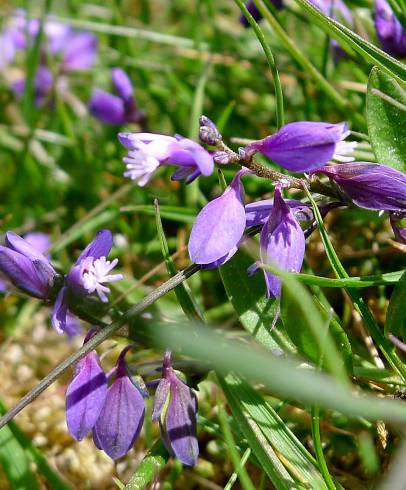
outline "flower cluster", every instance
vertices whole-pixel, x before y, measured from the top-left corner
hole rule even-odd
[[[103,303],[108,301],[106,294],[110,291],[106,284],[123,279],[121,274],[110,274],[117,263],[117,259],[110,262],[107,257],[112,247],[112,233],[107,230],[100,230],[95,238],[85,249],[79,257],[75,264],[66,276],[59,275],[52,265],[49,258],[43,255],[34,244],[12,232],[7,232],[4,246],[0,246],[0,271],[4,277],[21,290],[30,295],[44,300],[55,301],[52,314],[52,324],[57,332],[71,335],[79,332],[75,315],[70,310],[84,298],[97,296]]]
[[[75,70],[88,70],[94,64],[97,52],[97,39],[92,33],[75,31],[71,27],[56,20],[50,16],[44,21],[43,34],[44,39],[41,44],[40,63],[36,71],[34,82],[35,100],[38,106],[42,105],[51,97],[53,89],[60,89],[62,96],[66,88],[66,82],[63,75]],[[40,20],[35,18],[29,18],[24,10],[17,10],[11,17],[0,36],[0,67],[3,68],[13,61],[19,51],[26,51],[35,41],[40,32]],[[19,96],[24,93],[26,81],[24,76],[11,82],[11,89]],[[53,66],[56,60],[59,65],[57,79],[50,68],[51,57]]]
[[[310,177],[326,175],[334,185],[333,190],[337,200],[322,204],[320,209],[323,216],[333,208],[350,204],[369,209],[389,212],[395,237],[404,242],[404,229],[402,221],[406,207],[406,176],[396,170],[381,164],[354,161],[354,152],[358,143],[346,140],[350,133],[346,123],[331,124],[320,122],[301,121],[287,124],[274,134],[248,144],[237,153],[230,150],[224,143],[221,135],[212,121],[203,115],[200,120],[200,140],[214,149],[208,151],[196,143],[177,137],[141,133],[137,134],[119,133],[119,141],[130,150],[124,161],[127,165],[127,171],[123,174],[145,185],[153,173],[162,164],[177,164],[179,168],[172,178],[182,175],[187,177],[187,182],[201,174],[208,175],[213,172],[213,161],[219,164],[239,163],[243,168],[237,172],[232,181],[220,196],[211,201],[200,211],[193,225],[188,246],[191,260],[205,269],[219,267],[233,256],[244,241],[246,232],[253,229],[260,234],[260,261],[285,271],[299,272],[303,262],[306,239],[316,227],[311,206],[307,203],[282,198],[282,189],[290,185],[290,177],[278,173],[274,199],[245,204],[244,189],[241,179],[243,175],[252,174],[255,154],[259,153],[290,172],[301,173],[310,173]],[[267,270],[264,274],[268,297],[279,298],[281,294],[281,281],[278,277]],[[255,263],[247,272],[251,274],[259,269]],[[185,142],[194,152],[185,153]],[[202,165],[202,161],[209,163],[206,167]]]
[[[125,355],[132,346],[127,346],[121,353],[113,370],[107,377],[94,350],[77,363],[73,378],[66,391],[66,419],[69,432],[78,442],[91,432],[95,445],[113,459],[121,458],[132,448],[141,431],[145,416],[145,404],[144,397],[148,396],[147,392],[141,389],[134,379],[129,376]],[[172,367],[171,354],[167,352],[163,362],[162,375],[156,391],[152,419],[159,422],[162,439],[169,452],[175,456],[186,465],[193,466],[196,462],[199,454],[196,429],[197,400],[193,390],[180,379]],[[84,342],[87,342],[94,332],[90,331]]]

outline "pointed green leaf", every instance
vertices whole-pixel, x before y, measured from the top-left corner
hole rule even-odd
[[[403,333],[406,317],[406,273],[405,271],[393,291],[391,297],[388,308],[385,325],[385,335],[391,334],[397,335],[400,331]]]
[[[406,91],[405,87],[392,77],[375,67],[371,71],[368,84],[367,97],[367,116],[368,130],[372,146],[378,162],[385,164],[403,172],[406,172]]]

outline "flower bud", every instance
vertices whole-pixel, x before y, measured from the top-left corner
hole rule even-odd
[[[199,132],[199,136],[200,140],[204,143],[212,146],[216,146],[222,141],[222,137],[214,123],[210,119],[203,115],[199,118],[200,127]]]
[[[356,205],[363,208],[375,210],[396,211],[406,210],[406,175],[390,167],[380,164],[364,162],[341,164],[323,167],[317,171],[326,175],[340,186]]]
[[[173,454],[184,464],[188,466],[192,466],[196,464],[199,452],[196,430],[197,400],[193,390],[177,377],[171,365],[171,354],[166,352],[163,366],[162,377],[156,392],[152,417],[153,421],[159,421],[162,438],[168,450]]]

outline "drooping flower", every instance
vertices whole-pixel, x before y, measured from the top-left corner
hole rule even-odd
[[[95,238],[85,249],[81,254],[72,268],[65,278],[65,283],[59,292],[55,302],[52,317],[52,323],[54,328],[60,333],[65,332],[66,328],[70,302],[91,295],[97,295],[102,302],[108,302],[107,294],[111,291],[106,284],[118,281],[123,278],[122,274],[111,274],[111,270],[117,265],[118,260],[108,261],[107,257],[112,247],[112,233],[108,230],[102,230],[97,233]]]
[[[343,141],[350,134],[346,123],[331,124],[320,122],[311,122],[305,121],[286,124],[278,132],[263,139],[251,143],[244,149],[247,154],[258,152],[273,160],[274,162],[292,172],[307,172],[321,167],[332,159],[345,162],[355,160],[351,155],[357,143]]]
[[[112,82],[118,96],[112,94],[103,90],[99,89],[94,90],[89,104],[89,108],[94,117],[107,124],[111,124],[118,125],[126,123],[140,123],[145,117],[142,111],[137,108],[134,97],[132,84],[127,74],[120,68],[113,68],[111,73],[112,77]]]
[[[57,274],[50,262],[40,251],[23,238],[10,231],[6,235],[5,245],[0,247],[0,270],[4,275],[8,279],[17,287],[36,298],[47,299]]]
[[[69,433],[78,441],[82,440],[94,427],[104,406],[107,394],[107,378],[101,366],[96,351],[92,351],[78,362],[75,368],[73,378],[67,389],[66,396],[66,420]],[[94,331],[90,330],[84,341],[85,344],[92,335]]]
[[[197,143],[191,140],[186,138],[147,133],[119,133],[118,138],[121,144],[129,150],[127,156],[122,159],[126,165],[127,169],[123,176],[128,177],[137,182],[139,186],[144,186],[150,179],[158,167],[162,165],[177,165],[178,167],[171,179],[178,180],[185,177],[187,183],[191,182],[200,175],[208,176],[213,172],[214,166],[213,159],[209,152]]]
[[[97,447],[102,450],[113,459],[117,459],[123,456],[130,450],[140,433],[143,424],[145,413],[145,403],[142,394],[129,378],[126,371],[125,355],[130,347],[126,347],[119,356],[115,370],[115,380],[108,389],[104,405],[93,429],[93,438]]]
[[[395,211],[402,211],[406,210],[406,175],[392,168],[385,165],[366,162],[358,162],[353,163],[325,166],[317,170],[318,173],[323,173],[339,185],[357,206],[368,209],[376,210]]]
[[[384,0],[375,0],[375,27],[378,39],[384,51],[394,56],[402,57],[406,56],[406,34],[401,24],[393,12],[389,4]]]
[[[229,257],[230,252],[235,252],[235,248],[241,239],[243,235],[246,224],[246,220],[244,204],[244,189],[240,179],[242,175],[248,172],[246,168],[236,174],[231,183],[225,190],[222,195],[208,203],[199,213],[194,223],[191,233],[188,246],[190,258],[194,263],[202,265],[211,264],[222,259],[227,256]]]
[[[198,442],[196,432],[197,401],[196,396],[191,388],[178,378],[172,366],[170,352],[167,352],[164,359],[161,380],[156,391],[152,419],[154,421],[159,421],[162,438],[168,450],[173,454],[184,464],[188,466],[192,466],[196,464],[199,452]]]
[[[294,214],[282,197],[280,188],[276,186],[275,190],[272,210],[268,220],[262,229],[260,237],[260,253],[261,261],[265,264],[272,265],[282,270],[292,272],[299,272],[303,262],[305,247],[305,239],[304,234]],[[281,294],[281,278],[267,271],[264,271],[268,297],[272,297],[279,298]]]

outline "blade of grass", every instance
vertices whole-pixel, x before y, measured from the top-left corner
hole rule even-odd
[[[370,334],[389,363],[393,368],[402,378],[406,383],[406,367],[398,356],[393,345],[386,339],[380,328],[364,300],[358,291],[352,288],[347,287],[346,290]],[[347,278],[349,277],[346,271],[336,253],[325,228],[323,222],[320,212],[309,190],[304,186],[305,191],[313,207],[314,214],[316,219],[325,250],[331,266],[334,272],[338,278]]]
[[[254,0],[255,3],[263,16],[270,25],[275,33],[278,37],[285,48],[295,61],[304,69],[305,73],[309,75],[326,95],[336,104],[339,109],[352,117],[357,123],[363,127],[365,126],[365,120],[351,105],[344,97],[339,94],[336,90],[328,81],[307,58],[305,55],[303,55],[272,13],[266,7],[262,0]]]
[[[269,45],[266,41],[264,34],[258,24],[248,10],[245,4],[242,0],[234,0],[241,11],[247,19],[254,31],[262,47],[270,67],[274,82],[276,106],[276,121],[278,130],[284,125],[284,114],[283,93],[278,70],[275,61],[274,57]],[[267,10],[265,6],[263,7]]]
[[[232,461],[235,471],[237,474],[242,486],[244,490],[256,490],[245,467],[241,465],[241,459],[236,448],[236,444],[228,421],[227,415],[225,411],[223,406],[218,401],[217,408],[217,412],[218,418],[222,432],[224,436],[225,441],[228,447],[228,453]]]
[[[162,442],[159,439],[152,447],[137,467],[133,475],[125,486],[125,490],[140,490],[144,489],[167,463],[169,458],[169,455]]]
[[[203,315],[194,299],[186,281],[185,281],[175,288],[175,293],[181,307],[187,317],[192,320],[197,320],[204,321]],[[174,277],[177,272],[170,254],[160,215],[159,201],[155,199],[154,203],[156,214],[156,226],[163,256],[169,276]]]

